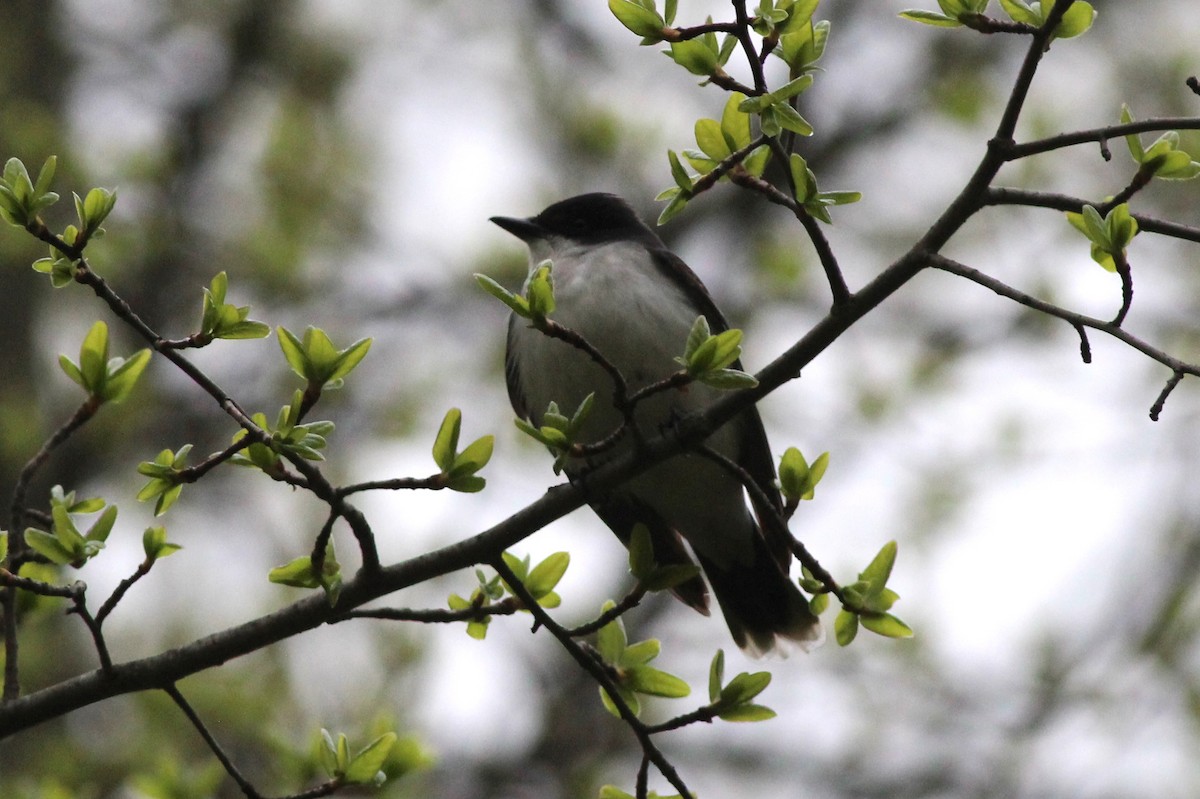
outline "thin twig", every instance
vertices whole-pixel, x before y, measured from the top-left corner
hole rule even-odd
[[[239,770],[225,751],[209,730],[198,714],[177,688],[176,684],[172,683],[163,687],[164,691],[181,710],[196,730],[230,777],[234,780],[248,799],[262,799],[262,796]]]
[[[1044,192],[1004,187],[992,187],[987,189],[982,198],[984,205],[1018,205],[1030,207],[1038,207],[1067,212],[1080,212],[1083,206],[1092,204],[1088,201],[1077,197],[1049,192]],[[1142,214],[1130,214],[1138,223],[1138,231],[1143,232],[1154,233],[1192,242],[1200,243],[1200,228],[1160,219]]]
[[[396,478],[363,482],[340,487],[337,492],[343,497],[355,493],[372,490],[414,490],[418,489],[439,490],[446,487],[446,482],[444,477],[441,473],[423,478]]]
[[[107,673],[112,670],[113,664],[102,632],[101,625],[88,609],[86,605],[86,586],[81,582],[77,582],[75,586],[81,586],[79,590],[72,595],[73,607],[67,612],[79,616],[84,623],[90,634],[100,662],[101,671]]]
[[[929,266],[960,276],[987,288],[995,293],[1032,309],[1060,319],[1072,325],[1076,330],[1091,329],[1106,333],[1168,368],[1181,380],[1183,375],[1200,376],[1200,365],[1185,362],[1148,343],[1111,321],[1107,321],[1068,310],[1025,293],[981,271],[940,255],[927,254]],[[1166,390],[1158,399],[1165,401]],[[1161,405],[1156,403],[1157,411],[1161,411]],[[1173,378],[1175,385],[1179,382]]]
[[[759,518],[770,525],[772,535],[788,544],[790,550],[804,568],[844,605],[849,605],[842,592],[842,588],[832,576],[795,536],[790,531],[784,518],[775,510],[776,506],[759,483],[741,466],[721,453],[708,446],[697,447],[697,452],[715,462],[739,480],[750,495],[759,514]]]
[[[486,617],[512,615],[524,608],[511,598],[507,598],[497,603],[468,608],[462,610],[436,609],[375,608],[351,610],[330,621],[338,622],[350,619],[375,619],[423,623],[447,623],[479,621]]]
[[[147,556],[138,566],[132,575],[122,580],[110,596],[102,605],[96,614],[96,621],[98,625],[102,625],[107,617],[115,608],[129,589],[138,581],[148,573],[155,561]]]
[[[28,557],[28,550],[23,535],[26,498],[30,482],[49,457],[52,451],[95,415],[101,403],[95,398],[90,396],[64,424],[51,435],[25,464],[18,476],[10,505],[10,515],[8,565],[15,576]],[[16,699],[20,693],[17,587],[11,584],[0,591],[0,610],[3,614],[5,649],[4,683],[0,701],[6,702]]]
[[[594,620],[566,630],[567,634],[573,637],[583,637],[595,633],[611,622],[638,605],[645,596],[646,591],[639,583],[617,603],[612,607],[602,613]]]
[[[575,661],[596,680],[609,697],[621,718],[633,731],[641,746],[644,756],[650,760],[664,777],[683,796],[691,796],[690,792],[676,770],[654,743],[646,725],[641,722],[621,697],[616,685],[604,664],[591,655],[571,636],[570,632],[557,623],[538,603],[500,556],[495,558],[489,563],[534,616],[539,626],[548,630]]]
[[[1183,371],[1176,370],[1169,379],[1151,407],[1149,414],[1151,421],[1158,421],[1168,396],[1170,395],[1183,379],[1185,375]]]

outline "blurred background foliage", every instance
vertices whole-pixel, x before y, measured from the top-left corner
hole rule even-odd
[[[670,183],[664,151],[689,146],[694,119],[719,114],[724,98],[635,41],[597,0],[351,2],[8,0],[0,33],[0,153],[35,165],[57,152],[60,193],[104,184],[121,192],[92,262],[156,329],[182,337],[199,323],[201,289],[221,269],[230,273],[230,300],[271,324],[323,326],[340,346],[369,335],[376,344],[345,390],[324,398],[314,417],[337,421],[326,470],[337,481],[429,474],[436,422],[451,404],[464,409],[464,435],[498,434],[488,490],[477,496],[364,496],[386,562],[474,533],[537,497],[552,478],[545,456],[513,432],[502,385],[503,308],[475,289],[469,275],[482,270],[515,288],[525,272],[524,251],[485,222],[490,214],[524,215],[581,190],[617,190],[653,219],[653,196]],[[919,631],[911,643],[868,639],[767,665],[776,679],[762,699],[782,715],[766,724],[689,727],[662,744],[700,796],[943,797],[1182,797],[1200,794],[1197,569],[1200,557],[1196,386],[1186,380],[1154,426],[1145,414],[1168,374],[1125,348],[1094,336],[1095,364],[1081,365],[1074,331],[939,273],[921,276],[761,407],[775,448],[833,452],[830,474],[792,526],[840,578],[852,577],[884,540],[899,539],[898,612]],[[185,681],[179,686],[263,793],[293,792],[318,779],[308,758],[322,725],[362,743],[385,725],[405,736],[385,797],[589,797],[606,781],[631,789],[637,762],[630,735],[600,709],[593,685],[546,639],[515,618],[497,620],[483,644],[468,640],[460,626],[433,629],[356,621],[321,630]],[[826,189],[863,190],[863,203],[836,210],[829,236],[854,287],[902,252],[954,195],[983,149],[1025,46],[1020,39],[917,27],[894,16],[907,3],[821,4],[834,29],[824,68],[801,108],[818,133],[800,147]],[[253,617],[299,595],[266,582],[267,569],[306,552],[322,518],[314,501],[232,466],[191,487],[164,521],[184,551],[160,563],[114,614],[108,630],[116,659],[141,657]],[[235,797],[239,793],[167,698],[148,694],[109,701],[0,744],[2,797]],[[1114,123],[1123,100],[1140,116],[1195,115],[1200,101],[1183,84],[1195,72],[1200,15],[1187,0],[1097,4],[1099,22],[1083,39],[1055,44],[1033,89],[1021,138]],[[662,230],[746,333],[747,366],[761,367],[823,315],[830,299],[809,244],[781,210],[722,186]],[[109,550],[83,573],[95,604],[136,566],[150,510],[135,505],[137,462],[190,441],[198,454],[223,448],[234,429],[209,399],[158,362],[128,404],[105,411],[56,453],[29,495],[42,503],[54,482],[122,505]],[[77,286],[55,292],[27,267],[41,248],[11,229],[0,236],[0,489],[7,496],[23,463],[82,399],[54,364],[106,310]],[[1103,317],[1116,309],[1120,290],[1058,213],[1004,207],[979,216],[947,254],[1045,297]],[[1200,360],[1196,249],[1140,236],[1131,250],[1137,293],[1129,328],[1185,359]],[[517,551],[572,550],[561,614],[581,621],[624,588],[624,552],[589,514],[574,514]],[[26,602],[20,641],[26,691],[96,666],[81,625],[55,601]],[[274,413],[295,388],[275,341],[219,342],[192,357],[249,409]],[[1087,147],[1012,164],[1004,182],[1100,199],[1122,187],[1134,168],[1117,141],[1111,164]],[[721,626],[667,602],[648,602],[628,619],[635,635],[663,638],[665,666],[699,684],[713,649],[730,645]],[[1156,184],[1134,208],[1196,225],[1196,184]],[[463,574],[395,596],[398,606],[438,606],[474,581]],[[727,2],[681,2],[680,21],[728,15]],[[139,345],[109,320],[121,353]],[[341,558],[353,566],[352,542],[340,531]]]

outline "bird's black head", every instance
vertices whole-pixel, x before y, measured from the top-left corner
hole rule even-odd
[[[536,216],[526,219],[503,217],[494,217],[490,220],[525,241],[541,238],[557,237],[584,244],[599,244],[612,241],[629,240],[642,241],[649,244],[658,243],[657,236],[645,226],[626,202],[618,196],[604,193],[590,193],[569,198],[552,204]]]

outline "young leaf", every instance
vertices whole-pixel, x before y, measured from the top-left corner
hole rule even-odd
[[[344,776],[345,782],[353,784],[376,784],[382,781],[377,777],[382,775],[381,770],[398,737],[393,731],[380,736],[356,753],[346,769]]]
[[[723,680],[724,668],[724,656],[723,649],[718,649],[712,661],[710,666],[708,686],[709,699],[711,703],[717,703],[720,699]]]
[[[559,582],[569,565],[570,557],[569,552],[556,552],[549,556],[530,571],[525,583],[526,588],[534,597],[539,599],[550,593]]]
[[[687,682],[676,676],[648,666],[637,666],[630,670],[627,684],[630,689],[639,693],[668,698],[681,698],[690,695],[690,687]]]
[[[445,415],[435,439],[432,452],[435,463],[443,472],[448,473],[453,467],[456,454],[461,425],[461,410],[452,407]]]
[[[865,614],[860,617],[862,626],[879,635],[891,638],[912,638],[914,634],[910,627],[898,618],[888,613],[879,614]]]
[[[883,590],[890,576],[897,554],[897,545],[894,540],[886,543],[877,554],[870,564],[860,574],[860,579],[867,582],[871,585],[868,594],[877,594]]]
[[[835,639],[840,646],[847,646],[853,641],[857,634],[859,622],[859,616],[853,612],[843,609],[837,615],[834,623]]]

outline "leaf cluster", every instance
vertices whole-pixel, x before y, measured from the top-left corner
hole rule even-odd
[[[618,617],[611,620],[598,631],[595,646],[597,654],[606,666],[620,696],[634,715],[639,715],[641,706],[639,695],[646,695],[670,698],[681,698],[690,695],[690,686],[679,677],[653,667],[648,664],[660,654],[661,646],[657,639],[650,639],[632,644],[628,642],[622,618]],[[604,706],[614,715],[620,718],[620,712],[605,688],[600,686],[600,696]],[[615,607],[615,603],[608,601],[602,607],[602,612],[606,612]]]
[[[1097,209],[1091,205],[1086,205],[1081,213],[1067,212],[1067,218],[1070,224],[1086,236],[1091,244],[1091,257],[1109,272],[1117,271],[1117,258],[1124,259],[1126,250],[1138,232],[1138,223],[1131,215],[1127,202],[1116,206],[1102,217]]]
[[[1180,137],[1177,131],[1165,131],[1147,148],[1142,145],[1140,138],[1136,133],[1124,136],[1133,161],[1149,171],[1155,177],[1170,180],[1190,180],[1200,175],[1200,162],[1195,161],[1188,153],[1179,149]],[[1122,124],[1132,123],[1134,118],[1128,105],[1123,103],[1120,119]]]
[[[140,463],[137,468],[138,474],[152,478],[137,494],[137,501],[156,500],[154,515],[162,516],[170,506],[176,502],[182,492],[183,484],[181,473],[185,466],[187,457],[192,448],[192,444],[186,444],[177,450],[163,449],[153,460]]]
[[[767,720],[776,716],[775,710],[752,702],[771,682],[771,674],[767,672],[740,673],[728,682],[724,684],[724,650],[718,650],[710,665],[708,684],[710,707],[720,719],[732,722],[743,722]]]
[[[823,477],[828,467],[829,453],[824,451],[810,466],[798,448],[790,446],[782,456],[778,473],[781,492],[789,505],[794,506],[800,502],[814,499],[816,486]]]
[[[553,466],[555,475],[561,473],[568,458],[572,455],[582,429],[592,410],[595,397],[594,393],[589,393],[575,410],[570,417],[563,414],[556,402],[551,401],[541,417],[539,426],[535,426],[520,418],[513,420],[519,430],[545,446],[555,458]]]
[[[990,0],[937,0],[942,13],[917,9],[911,9],[900,12],[901,17],[924,24],[942,27],[967,27],[990,30],[987,25],[990,20],[984,15]],[[1030,32],[1040,29],[1045,25],[1050,11],[1054,5],[1054,0],[1025,2],[1025,0],[1000,0],[1000,5],[1011,21],[1019,25],[1028,26],[1023,30]],[[1093,24],[1096,14],[1092,6],[1083,0],[1075,0],[1054,29],[1051,38],[1073,38],[1086,32]]]
[[[336,605],[343,583],[341,566],[337,559],[334,544],[331,538],[326,542],[324,554],[319,563],[314,563],[311,555],[299,557],[286,564],[273,568],[268,575],[270,582],[294,587],[312,589],[321,588],[325,593],[331,607]]]
[[[478,273],[474,275],[477,282],[485,291],[503,302],[519,317],[531,320],[536,328],[544,323],[547,317],[555,311],[555,304],[552,277],[552,262],[546,259],[534,269],[525,286],[523,294],[516,294],[507,290],[492,278]]]
[[[322,744],[320,754],[321,763],[328,774],[341,784],[380,786],[388,779],[383,768],[398,738],[394,732],[387,732],[374,739],[352,755],[345,733],[339,733],[336,738],[326,729],[321,729]]]
[[[39,171],[36,181],[32,181],[26,167],[19,158],[11,158],[6,162],[0,180],[0,218],[12,225],[23,228],[29,227],[37,218],[39,212],[58,201],[59,195],[49,190],[56,170],[57,158],[53,155],[48,157]]]
[[[109,345],[107,324],[98,320],[90,329],[81,346],[78,365],[65,355],[59,355],[59,366],[72,380],[84,389],[96,404],[107,402],[120,402],[128,397],[151,359],[150,349],[142,349],[129,358],[108,357]]]
[[[899,598],[898,594],[886,586],[897,555],[897,542],[891,541],[884,545],[871,562],[858,576],[857,581],[840,589],[843,606],[834,621],[835,637],[839,645],[846,646],[855,639],[860,625],[881,636],[892,638],[907,638],[913,635],[912,629],[897,617],[888,612]],[[814,577],[806,568],[800,585],[814,594],[811,604],[814,612],[820,614],[828,605],[828,587]]]
[[[64,493],[62,486],[56,485],[51,490],[50,504],[52,525],[50,532],[28,527],[24,534],[25,544],[54,564],[81,567],[102,550],[117,518],[118,508],[99,498],[75,499],[75,492]],[[101,512],[101,514],[92,524],[83,534],[76,525],[73,515]]]
[[[250,306],[235,306],[225,302],[228,286],[228,277],[226,272],[222,271],[215,276],[208,287],[204,291],[200,336],[206,340],[219,339],[254,339],[267,337],[270,333],[270,328],[265,323],[248,319]]]
[[[282,467],[281,459],[282,453],[290,453],[311,461],[323,460],[322,450],[327,446],[327,436],[336,428],[332,421],[320,421],[305,423],[299,421],[305,404],[303,392],[297,388],[289,405],[282,406],[273,425],[269,424],[264,413],[255,413],[251,418],[256,425],[269,435],[269,444],[253,439],[245,448],[231,458],[231,462],[239,465],[255,467],[269,474],[277,474]],[[233,443],[245,440],[249,434],[247,430],[241,428],[233,436]]]
[[[711,387],[726,390],[734,390],[752,388],[757,385],[757,380],[751,375],[739,369],[730,367],[741,357],[742,330],[729,329],[713,335],[705,316],[701,315],[696,318],[687,338],[683,355],[674,359],[684,367],[689,377]]]
[[[446,413],[434,442],[432,453],[435,462],[440,470],[441,485],[455,491],[471,493],[480,491],[486,486],[486,480],[477,474],[489,461],[493,453],[494,437],[489,435],[477,439],[460,452],[458,446],[461,427],[461,410],[453,408]]]
[[[534,566],[527,554],[523,559],[507,551],[502,554],[503,561],[540,607],[548,608],[559,607],[562,598],[554,591],[570,564],[570,554],[563,551],[553,553]],[[512,603],[520,610],[528,612],[528,608],[522,606],[521,600],[498,574],[489,577],[479,568],[475,572],[478,583],[468,599],[456,593],[449,596],[448,605],[450,609],[459,612],[471,610],[478,611],[477,615],[467,621],[467,634],[477,640],[484,640],[492,617],[488,611],[501,601]]]
[[[360,363],[368,352],[372,342],[370,338],[361,339],[342,349],[337,349],[329,337],[322,329],[312,326],[307,327],[301,339],[284,327],[279,326],[277,332],[281,348],[289,365],[297,375],[304,379],[308,385],[331,390],[341,388],[344,383],[344,377]]]

